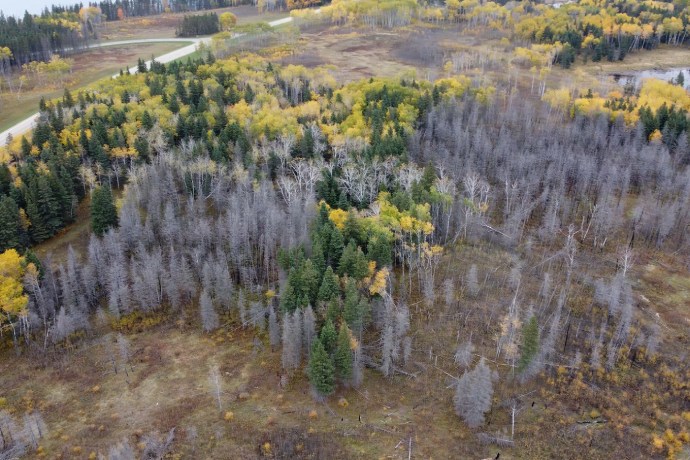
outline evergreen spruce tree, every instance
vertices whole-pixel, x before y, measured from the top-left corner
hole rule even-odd
[[[320,231],[322,227],[330,222],[329,213],[328,208],[325,203],[322,202],[319,208],[319,212],[315,224]]]
[[[297,154],[296,156],[304,158],[309,158],[313,157],[314,153],[314,139],[312,134],[311,129],[305,127],[303,135],[299,141],[297,147]]]
[[[49,185],[57,206],[56,210],[59,223],[55,230],[56,231],[66,223],[71,221],[73,216],[72,213],[75,198],[72,193],[72,183],[68,183],[68,177],[62,177],[66,180],[64,182],[66,186],[64,186],[59,174],[54,171],[50,171],[53,173],[48,178]]]
[[[350,209],[350,205],[349,201],[347,197],[347,193],[343,190],[341,190],[338,199],[337,203],[337,207],[344,210],[348,210]]]
[[[326,318],[335,324],[335,323],[341,315],[341,308],[339,298],[335,298],[327,302]]]
[[[312,255],[311,259],[313,263],[314,269],[320,274],[324,273],[326,269],[326,261],[324,255],[323,247],[317,237],[314,242],[312,246]]]
[[[338,228],[331,224],[330,226],[329,239],[329,243],[327,263],[335,268],[333,269],[338,269],[341,258],[343,253],[344,243],[344,239],[342,233]]]
[[[0,253],[8,249],[17,249],[20,245],[20,233],[22,229],[19,210],[14,200],[7,196],[0,197]]]
[[[349,277],[345,286],[345,296],[343,312],[343,317],[352,331],[360,335],[365,324],[369,310],[369,305],[367,299],[359,294],[357,289],[355,280]]]
[[[62,225],[60,204],[56,198],[50,184],[49,179],[46,175],[39,175],[33,185],[35,191],[36,203],[38,210],[42,218],[49,236],[52,236]]]
[[[134,143],[134,147],[138,154],[138,161],[144,163],[148,163],[149,159],[149,145],[147,140],[142,135],[138,135]]]
[[[518,367],[519,371],[524,371],[529,365],[538,352],[539,346],[539,333],[538,324],[536,316],[532,316],[522,331],[522,342],[521,355]]]
[[[70,108],[74,107],[74,100],[70,91],[66,88],[65,87],[63,98],[64,105],[68,108]]]
[[[250,85],[246,85],[246,86],[243,97],[248,104],[250,104],[254,101],[255,95],[254,91]]]
[[[149,130],[153,128],[154,122],[153,118],[151,116],[147,110],[145,110],[142,116],[141,124],[143,129]]]
[[[91,209],[92,227],[95,234],[101,237],[110,227],[118,226],[118,218],[111,191],[109,187],[100,186],[95,189],[92,196]]]
[[[315,304],[319,291],[321,277],[314,267],[313,262],[309,259],[307,259],[300,268],[300,280],[302,288],[302,294],[309,300],[305,305],[303,302],[302,306],[306,306],[308,304]]]
[[[104,168],[110,168],[110,161],[102,145],[103,143],[96,138],[98,137],[94,135],[88,142],[88,151],[91,157],[97,162]]]
[[[369,260],[376,261],[377,267],[392,266],[392,246],[390,241],[382,234],[378,234],[370,238],[367,247],[367,255]]]
[[[318,294],[318,300],[320,301],[327,302],[339,296],[339,288],[338,277],[333,271],[332,267],[328,266],[324,274]]]
[[[5,163],[0,166],[0,194],[9,194],[12,187],[13,180],[9,168]]]
[[[310,382],[314,389],[322,396],[327,396],[333,393],[335,386],[335,369],[332,361],[320,340],[316,339],[313,343],[308,366],[308,374]]]
[[[168,106],[170,111],[174,114],[176,114],[180,111],[180,107],[178,99],[175,93],[170,97]]]
[[[347,247],[343,250],[338,267],[338,273],[342,276],[347,275],[357,280],[360,280],[368,274],[368,261],[360,248],[355,245],[354,241],[351,240]]]
[[[334,324],[331,319],[327,319],[322,328],[320,334],[320,340],[323,345],[325,350],[329,353],[329,355],[333,353],[335,349],[337,341],[337,332]]]
[[[39,210],[37,202],[32,193],[26,195],[26,211],[30,224],[29,230],[31,239],[32,241],[37,243],[43,241],[51,236],[51,234],[45,223],[44,219]]]
[[[350,335],[347,326],[343,323],[342,323],[339,331],[336,350],[334,356],[334,362],[336,375],[342,382],[346,382],[352,377],[352,353],[350,345]]]
[[[354,240],[356,245],[362,245],[366,243],[366,233],[355,214],[354,211],[350,210],[344,224],[344,227],[342,232],[345,240],[348,241]]]
[[[24,158],[28,158],[31,152],[32,147],[31,143],[27,140],[25,136],[22,136],[21,143],[21,147],[22,155]]]
[[[281,294],[280,305],[282,312],[292,312],[299,307],[299,298],[292,284],[289,280],[285,287],[283,292]]]

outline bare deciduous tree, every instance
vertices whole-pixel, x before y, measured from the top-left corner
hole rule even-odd
[[[466,372],[463,375],[457,382],[454,400],[456,412],[472,428],[478,427],[484,423],[484,414],[490,410],[493,392],[492,374],[483,357],[474,369]]]

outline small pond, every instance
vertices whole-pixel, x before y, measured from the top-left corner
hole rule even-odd
[[[690,89],[690,68],[675,68],[673,69],[654,69],[630,72],[623,74],[611,74],[615,82],[622,86],[634,85],[634,87],[638,87],[643,79],[648,78],[654,78],[665,81],[673,80],[675,83],[680,72],[682,73],[684,78],[684,86],[686,89]]]

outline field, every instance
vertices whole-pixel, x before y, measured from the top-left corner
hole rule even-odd
[[[102,31],[102,37],[106,40],[118,40],[174,37],[177,26],[185,14],[181,13],[171,13],[152,17],[130,18],[121,21],[107,22]],[[288,12],[271,12],[264,14],[259,14],[256,7],[247,5],[235,7],[203,11],[204,13],[213,12],[220,14],[229,11],[237,16],[238,24],[257,22],[268,22],[288,15]]]
[[[373,31],[369,29],[348,27],[334,28],[322,25],[306,26],[301,36],[301,42],[292,55],[283,59],[285,64],[299,64],[307,66],[332,65],[334,74],[339,81],[348,81],[375,76],[385,76],[390,77],[406,75],[422,79],[434,79],[443,76],[442,66],[454,53],[466,51],[492,52],[488,44],[480,45],[480,39],[470,34],[463,35],[458,27],[434,27],[426,26],[403,28],[387,31]]]
[[[104,453],[103,446],[112,445],[126,437],[134,446],[142,435],[157,432],[164,435],[175,428],[174,450],[185,458],[193,458],[195,452],[205,458],[254,458],[270,452],[287,459],[303,450],[316,458],[407,458],[410,438],[415,455],[448,458],[464,434],[458,431],[431,430],[424,420],[432,415],[438,424],[457,425],[451,411],[439,412],[444,402],[421,392],[420,380],[398,381],[395,392],[384,391],[375,371],[367,375],[367,384],[358,390],[344,391],[327,404],[317,403],[305,390],[305,376],[297,375],[283,388],[280,379],[280,353],[272,351],[262,342],[252,344],[252,334],[231,327],[208,337],[189,331],[188,323],[167,325],[128,336],[131,346],[131,362],[117,364],[117,374],[107,354],[115,339],[112,334],[70,351],[57,367],[26,361],[10,373],[3,369],[2,386],[9,405],[20,410],[30,404],[49,415],[46,420],[52,431],[41,446],[49,458],[86,458],[90,452]],[[220,407],[209,382],[209,368],[219,366],[222,382]],[[25,380],[30,374],[32,383],[27,385]]]
[[[72,92],[99,79],[114,75],[121,69],[134,66],[139,58],[149,60],[152,55],[157,56],[188,45],[186,43],[172,43],[138,44],[98,48],[74,55],[74,64],[71,74],[67,76],[67,86]],[[19,96],[5,92],[0,95],[0,105],[3,109],[0,113],[0,131],[3,131],[36,112],[41,96],[50,99],[62,97],[64,90],[61,86],[56,85],[49,88],[35,88],[29,91],[23,91]]]

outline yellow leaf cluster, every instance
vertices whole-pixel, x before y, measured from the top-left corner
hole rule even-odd
[[[389,271],[387,267],[383,267],[382,269],[376,272],[371,283],[369,287],[369,291],[370,295],[381,295],[385,292],[389,275]]]
[[[565,111],[568,107],[570,103],[571,98],[570,91],[566,88],[547,90],[544,95],[542,99],[550,105],[558,110]]]
[[[344,210],[340,209],[331,209],[329,212],[329,218],[339,230],[343,230],[348,216],[348,212]]]
[[[690,94],[683,88],[658,79],[644,79],[638,101],[638,107],[648,106],[655,111],[665,103],[669,107],[674,105],[679,108],[690,110]]]
[[[21,283],[22,278],[26,269],[24,265],[26,261],[13,249],[9,249],[0,255],[0,308],[5,314],[9,315],[20,316],[26,314],[26,307],[28,303],[28,297],[23,291],[23,287]]]

